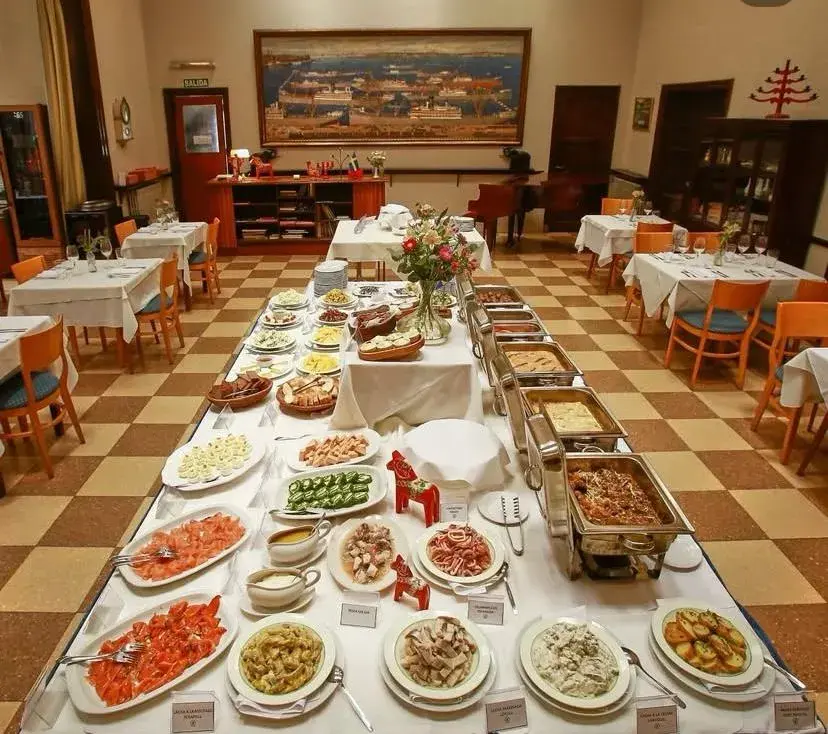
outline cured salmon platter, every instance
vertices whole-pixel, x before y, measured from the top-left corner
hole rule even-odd
[[[129,642],[142,642],[144,647],[133,664],[120,664],[109,661],[94,662],[89,665],[71,665],[66,668],[66,681],[70,698],[77,711],[89,714],[107,714],[125,710],[142,704],[183,683],[221,655],[233,641],[238,631],[237,614],[219,597],[207,592],[194,592],[144,610],[116,624],[73,653],[88,655],[114,651]]]
[[[130,585],[141,588],[154,588],[181,580],[197,573],[232,553],[244,543],[251,534],[248,518],[236,508],[225,505],[216,505],[189,512],[135,538],[123,549],[123,553],[129,555],[152,552],[163,546],[173,549],[178,556],[171,559],[159,559],[133,566],[123,565],[118,567],[119,572]]]

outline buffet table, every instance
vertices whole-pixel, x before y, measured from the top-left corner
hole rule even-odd
[[[635,222],[630,221],[629,215],[611,215],[589,214],[582,218],[580,227],[576,238],[575,247],[581,253],[585,248],[598,255],[598,265],[603,266],[610,263],[614,255],[621,255],[631,253],[633,249],[633,240],[635,232]],[[668,223],[668,221],[656,216],[638,217],[638,221],[653,223]],[[674,233],[687,233],[687,229],[679,225],[674,225]]]
[[[637,652],[645,668],[682,696],[688,707],[678,713],[682,734],[709,734],[713,732],[768,732],[768,702],[717,704],[673,680],[653,655],[648,639],[650,616],[661,600],[685,596],[723,610],[734,619],[745,619],[707,561],[694,570],[681,572],[665,569],[659,578],[628,583],[599,582],[584,578],[574,582],[567,576],[564,543],[549,537],[534,495],[524,482],[506,420],[489,413],[483,419],[508,450],[513,464],[505,489],[515,492],[530,515],[524,526],[526,552],[521,558],[507,552],[516,613],[506,604],[503,625],[482,625],[495,656],[496,674],[493,690],[523,686],[515,664],[516,642],[524,626],[541,616],[558,615],[601,621],[624,644]],[[292,523],[274,520],[265,511],[275,506],[279,482],[291,474],[284,461],[291,449],[286,441],[273,441],[274,434],[285,437],[271,401],[228,415],[209,410],[194,431],[195,440],[223,433],[215,426],[267,442],[267,454],[261,462],[238,479],[224,485],[193,492],[164,491],[155,500],[136,532],[139,536],[190,510],[218,505],[230,506],[243,515],[252,535],[236,554],[185,580],[153,591],[134,589],[115,572],[86,614],[80,632],[68,645],[74,653],[117,620],[198,590],[223,595],[222,605],[238,620],[239,636],[245,636],[257,621],[236,610],[245,603],[244,578],[249,571],[267,565],[266,536]],[[392,734],[470,733],[486,731],[482,702],[453,713],[427,713],[394,697],[379,672],[383,636],[391,626],[408,618],[415,609],[409,596],[395,604],[387,588],[379,602],[376,630],[340,625],[340,605],[353,600],[334,582],[324,556],[310,565],[322,572],[309,605],[300,614],[310,624],[325,624],[335,635],[345,684],[377,732]],[[191,678],[176,685],[177,696],[190,692],[192,700],[215,700],[215,732],[267,732],[277,728],[285,732],[360,734],[366,730],[340,691],[315,711],[276,722],[238,713],[228,690],[227,652]],[[66,699],[64,669],[46,677],[38,690],[47,692],[27,702],[25,732],[51,727],[53,732],[156,734],[170,729],[172,697],[169,692],[131,710],[102,716],[82,714]],[[599,731],[614,734],[635,731],[635,705],[632,701],[615,715],[598,719],[561,715],[526,691],[529,731],[568,734]],[[395,515],[391,484],[383,500],[369,511],[396,520],[412,550],[424,527],[418,504],[404,514]],[[432,586],[430,607],[465,620],[468,608],[464,598]],[[482,494],[472,488],[468,512],[469,520],[506,544],[504,529],[483,520],[476,508]],[[323,433],[332,423],[329,416],[291,420],[292,435]],[[382,471],[393,450],[401,447],[398,433],[383,436],[379,454],[371,463]],[[656,696],[657,692],[641,675],[634,684],[637,697]],[[792,690],[786,680],[773,674],[769,683],[782,693]],[[459,349],[463,327],[452,323]],[[502,584],[491,589],[493,595],[504,594]],[[243,353],[236,361],[249,362],[250,356]]]

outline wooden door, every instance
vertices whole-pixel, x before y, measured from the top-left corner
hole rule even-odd
[[[164,89],[168,139],[176,202],[181,219],[187,221],[209,221],[210,207],[207,182],[219,174],[226,173],[230,143],[227,89],[217,90],[212,89],[191,94],[188,90]]]
[[[647,188],[648,195],[667,219],[684,219],[684,199],[698,162],[696,158],[704,122],[709,118],[726,116],[732,88],[733,79],[705,82],[664,85],[661,92]]]
[[[581,196],[574,199],[572,209],[546,209],[545,226],[548,231],[573,231],[578,228],[581,217],[587,212],[600,210],[600,197],[605,195],[608,186],[612,157],[620,91],[620,86],[557,86],[555,93],[549,164],[549,179],[565,188],[575,186],[581,188]]]

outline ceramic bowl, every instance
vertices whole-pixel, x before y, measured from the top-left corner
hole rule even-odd
[[[329,520],[323,520],[315,526],[309,524],[278,531],[270,535],[267,539],[268,554],[272,563],[281,565],[298,562],[307,557],[316,549],[318,543],[331,531],[332,526]],[[295,537],[304,533],[305,537],[295,540],[291,540],[291,536]]]
[[[286,606],[294,602],[308,589],[314,586],[321,577],[320,570],[313,568],[303,570],[297,569],[271,569],[267,568],[251,573],[246,580],[246,591],[252,603],[259,606],[269,608],[278,608]]]

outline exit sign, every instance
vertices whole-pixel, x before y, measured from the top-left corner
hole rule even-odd
[[[208,78],[185,78],[183,81],[184,88],[205,88],[209,87],[209,82]]]

